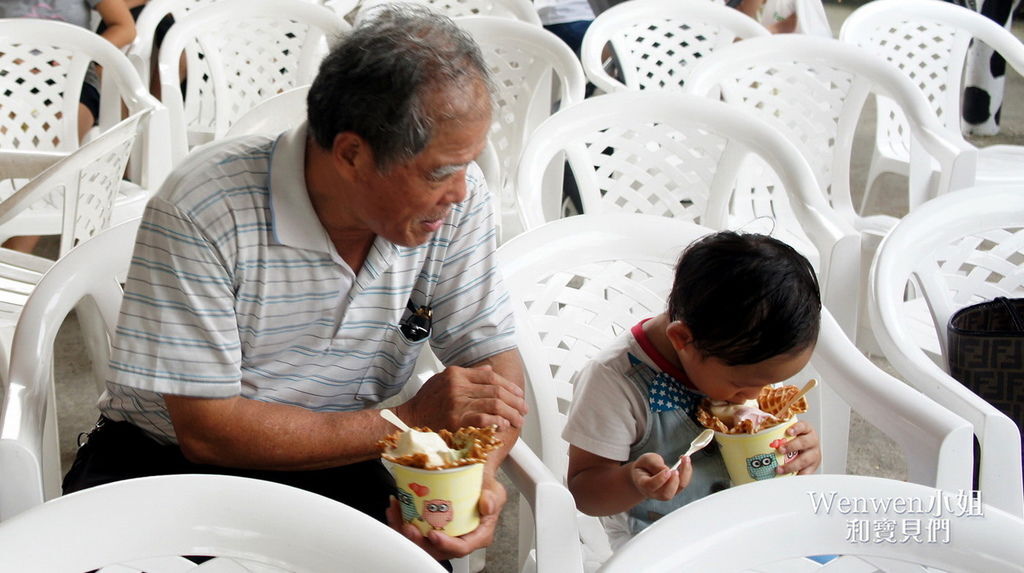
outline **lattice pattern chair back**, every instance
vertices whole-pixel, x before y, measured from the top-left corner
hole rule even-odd
[[[256,104],[276,94],[312,81],[327,47],[326,40],[344,33],[351,27],[332,11],[322,6],[300,0],[226,0],[193,10],[171,27],[160,50],[159,64],[162,95],[171,115],[175,159],[181,159],[190,147],[222,137],[233,122]],[[183,101],[180,93],[179,58],[184,49],[187,57],[188,75],[187,91]]]
[[[457,18],[457,24],[472,35],[480,47],[496,88],[493,122],[489,134],[489,141],[498,158],[501,186],[491,191],[496,195],[502,241],[521,231],[516,197],[510,185],[514,169],[528,137],[536,127],[555,111],[583,100],[586,81],[579,63],[572,51],[560,38],[542,28],[518,21],[493,17],[481,16]]]
[[[453,18],[476,16],[489,16],[517,20],[540,27],[541,22],[538,14],[531,0],[362,0],[359,4],[357,16],[357,21],[371,15],[373,11],[383,5],[397,3],[424,4],[432,10]]]
[[[882,243],[871,268],[869,312],[877,340],[889,362],[916,388],[973,423],[981,448],[979,484],[986,501],[1018,515],[1024,515],[1024,489],[1022,485],[1020,434],[1014,422],[945,373],[948,369],[946,327],[953,313],[963,307],[1000,296],[1024,298],[1024,195],[1019,185],[969,188],[937,198],[906,215]]]
[[[105,40],[89,30],[61,22],[29,19],[0,20],[0,87],[4,96],[0,101],[0,116],[4,117],[0,130],[0,149],[70,152],[78,147],[77,124],[79,97],[85,75],[91,61],[114,71],[104,75],[101,88],[100,132],[120,122],[122,99],[131,113],[157,105],[135,78],[130,66],[125,67],[122,54]]]
[[[129,48],[128,55],[143,81],[149,84],[150,66],[157,28],[165,16],[170,16],[177,20],[181,19],[190,12],[196,9],[213,3],[218,0],[153,0],[148,2],[136,22],[136,39]],[[342,16],[352,10],[357,4],[357,0],[332,0],[330,4],[333,11]],[[321,0],[305,0],[311,3],[318,4],[326,4]]]
[[[792,145],[755,116],[711,99],[661,91],[626,91],[594,97],[553,115],[532,134],[520,160],[515,187],[526,230],[558,217],[562,186],[551,184],[545,173],[567,161],[576,180],[584,214],[621,211],[669,216],[718,229],[742,227],[761,215],[773,218],[777,236],[792,244],[816,264],[827,302],[846,329],[855,325],[856,308],[846,303],[860,269],[858,232],[826,203],[806,162]]]
[[[986,17],[956,4],[923,0],[883,0],[865,5],[854,12],[843,24],[840,38],[889,62],[909,78],[925,96],[932,110],[953,137],[961,135],[961,104],[968,47],[973,39],[983,41],[1004,57],[1008,63],[1020,73],[1024,73],[1024,45],[1011,33]],[[866,187],[868,193],[878,176],[884,173],[908,174],[910,157],[910,134],[907,119],[900,107],[887,97],[879,95],[876,99],[878,114],[875,139]],[[983,179],[1000,176],[1014,180],[1022,179],[1017,168],[1024,152],[1017,146],[993,146],[989,152],[1002,153],[1018,147],[1013,156],[1018,159],[1015,165],[1003,165],[999,159],[988,160],[984,147],[979,153],[978,176]],[[869,197],[866,192],[861,207],[865,206]]]
[[[973,181],[975,150],[961,138],[950,138],[929,108],[923,95],[903,76],[871,55],[836,40],[798,35],[777,35],[740,42],[717,51],[715,58],[704,60],[693,73],[686,91],[703,95],[720,95],[725,102],[753,110],[771,123],[798,147],[810,163],[830,204],[852,222],[859,222],[850,197],[850,170],[854,131],[860,118],[866,98],[873,93],[884,93],[901,106],[910,119],[916,144],[912,151],[925,171],[910,179],[910,205],[920,204],[925,198],[968,185]],[[932,161],[939,164],[939,177],[931,181]]]
[[[97,127],[90,131],[89,137],[104,133],[121,121],[123,107],[131,114],[143,113],[141,138],[136,143],[127,179],[120,186],[113,216],[117,219],[131,216],[133,210],[141,211],[149,196],[163,180],[170,168],[170,155],[167,149],[168,112],[148,91],[123,53],[94,32],[62,22],[28,19],[9,19],[0,21],[0,90],[6,94],[0,101],[0,115],[4,120],[0,132],[0,178],[4,179],[0,197],[8,197],[29,179],[79,147],[77,131],[79,96],[89,62],[94,61],[103,68],[100,86],[100,113]],[[39,202],[31,207],[19,206],[20,215],[17,219],[8,217],[0,227],[0,241],[16,235],[63,234],[61,224],[63,197],[55,194],[48,197],[39,197]]]
[[[740,39],[768,35],[767,29],[749,17],[729,7],[704,0],[632,0],[614,6],[598,15],[585,33],[581,51],[581,60],[588,79],[601,90],[608,92],[624,89],[678,89],[683,85],[696,60],[708,56],[718,49]],[[605,67],[604,52],[609,45],[613,50],[621,80],[612,76]]]
[[[0,52],[0,67],[4,72],[0,77],[4,96],[0,103],[0,113],[3,117],[3,124],[0,128],[0,146],[13,149],[37,149],[70,151],[77,147],[78,141],[76,120],[78,100],[89,59],[85,53],[69,48],[40,49],[36,44],[12,44],[6,41]]]

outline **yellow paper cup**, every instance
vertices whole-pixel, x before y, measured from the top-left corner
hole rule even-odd
[[[395,478],[403,520],[415,524],[425,536],[430,530],[439,530],[451,536],[459,536],[473,531],[480,523],[478,505],[482,487],[484,463],[478,463],[444,470],[427,470],[386,462],[386,466]]]
[[[775,450],[779,440],[787,441],[792,438],[785,435],[785,431],[797,421],[795,417],[786,422],[754,434],[728,434],[716,432],[715,437],[733,485],[738,485],[777,477],[776,468],[787,462],[795,454],[779,455]]]

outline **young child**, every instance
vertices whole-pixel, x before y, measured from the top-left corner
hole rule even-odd
[[[704,397],[738,403],[757,397],[762,387],[791,378],[808,363],[818,335],[821,304],[817,281],[810,263],[788,245],[765,235],[720,232],[701,239],[686,249],[677,266],[666,312],[640,322],[592,360],[580,373],[563,437],[570,443],[568,485],[581,512],[601,517],[614,549],[665,514],[692,501],[728,487],[729,477],[714,444],[688,458],[679,457],[703,428],[695,420],[696,408]],[[786,432],[794,438],[777,450],[799,454],[779,469],[778,473],[813,473],[821,459],[817,432],[801,420]],[[668,468],[681,458],[678,470]]]

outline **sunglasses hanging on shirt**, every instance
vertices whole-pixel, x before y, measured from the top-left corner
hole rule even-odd
[[[432,308],[429,306],[415,306],[411,299],[407,302],[407,307],[411,314],[399,323],[400,330],[407,340],[413,342],[417,342],[426,338],[430,335],[432,327]]]

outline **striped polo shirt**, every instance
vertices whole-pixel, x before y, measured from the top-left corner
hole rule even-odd
[[[400,331],[399,323],[410,314],[407,302],[434,308],[430,346],[444,364],[465,366],[515,347],[511,308],[494,261],[495,237],[490,195],[475,164],[467,171],[467,199],[453,207],[443,226],[424,245],[402,248],[378,236],[358,275],[341,259],[317,218],[304,184],[305,124],[273,140],[262,136],[233,139],[198,151],[172,175],[148,205],[138,233],[100,408],[109,419],[130,421],[164,442],[176,441],[161,393],[210,398],[243,397],[325,411],[358,411],[398,393],[409,378],[424,341],[409,342]]]

